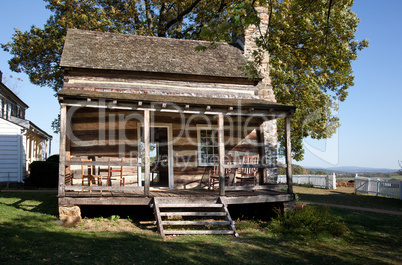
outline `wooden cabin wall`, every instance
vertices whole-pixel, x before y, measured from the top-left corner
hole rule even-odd
[[[198,149],[197,126],[208,126],[208,121],[211,125],[211,128],[217,128],[217,117],[200,115],[199,117],[186,115],[184,120],[184,124],[175,122],[173,123],[174,153],[174,168],[175,186],[182,187],[186,184],[193,186],[207,181],[209,172],[212,166],[199,166],[198,159]],[[224,133],[225,135],[225,153],[232,155],[233,158],[237,159],[236,163],[241,163],[240,157],[246,154],[258,154],[257,140],[257,136],[254,130],[259,126],[259,122],[254,120],[248,123],[249,126],[245,129],[243,125],[246,121],[246,118],[237,118],[232,121],[226,120]],[[159,116],[157,119],[169,119],[169,117],[164,118]],[[170,118],[174,122],[175,119]]]
[[[85,72],[75,72],[72,70],[66,74],[63,88],[68,89],[80,89],[102,92],[111,92],[148,94],[161,95],[203,97],[208,97],[229,98],[248,99],[257,98],[258,89],[253,82],[241,80],[237,83],[233,82],[230,83],[217,80],[211,81],[212,78],[198,78],[201,80],[194,80],[194,77],[187,77],[183,75],[170,75],[163,78],[149,74],[148,76],[143,74],[137,76],[134,74],[115,73],[91,72],[86,77]]]
[[[71,116],[71,131],[67,134],[69,141],[70,160],[88,159],[105,162],[111,159],[111,161],[119,161],[122,157],[124,162],[128,162],[137,163],[138,152],[137,137],[137,120],[133,117],[131,120],[132,112],[108,109],[88,108],[70,108],[68,110]],[[136,182],[137,172],[137,167],[124,166],[122,175],[136,177],[132,181]],[[81,177],[81,166],[71,166],[71,172],[75,176]],[[107,175],[107,166],[99,166],[94,168],[97,174]]]
[[[108,161],[109,158],[114,159],[124,157],[124,162],[130,161],[136,164],[138,153],[138,123],[141,119],[142,111],[134,111],[88,108],[77,108],[76,110],[70,109],[73,113],[71,119],[70,152],[72,160],[79,160],[83,158],[94,158],[98,161]],[[173,167],[175,187],[180,187],[184,184],[192,182],[196,184],[207,180],[210,166],[198,166],[198,147],[197,130],[198,126],[206,126],[210,124],[212,128],[217,128],[217,117],[201,115],[183,115],[160,112],[151,112],[151,124],[172,124],[173,146]],[[241,157],[245,154],[258,154],[256,129],[260,124],[260,120],[250,120],[244,117],[238,117],[231,119],[225,118],[225,152],[235,158],[237,163],[241,163]],[[137,167],[124,167],[124,175],[137,175]],[[80,166],[72,166],[72,174],[81,175]],[[246,122],[247,128],[243,127]]]

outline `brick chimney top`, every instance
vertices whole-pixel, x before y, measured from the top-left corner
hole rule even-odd
[[[0,83],[2,83],[2,76],[3,74],[1,70],[0,71]]]

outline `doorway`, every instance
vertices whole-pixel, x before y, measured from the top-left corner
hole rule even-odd
[[[150,129],[150,186],[157,188],[173,188],[173,177],[171,155],[171,148],[170,133],[169,126],[151,126]],[[145,152],[144,139],[144,129],[142,126],[140,129],[140,145],[139,152],[143,162],[143,157]],[[141,176],[141,183],[139,183],[140,187],[144,185],[145,168],[140,168]]]

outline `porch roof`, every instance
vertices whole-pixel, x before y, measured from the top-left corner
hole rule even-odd
[[[57,93],[59,97],[59,101],[63,102],[68,99],[82,100],[89,101],[86,99],[91,99],[114,100],[126,103],[136,102],[151,103],[161,103],[174,104],[183,106],[187,105],[193,107],[205,107],[209,106],[214,108],[225,109],[231,108],[236,109],[252,109],[255,111],[261,110],[262,111],[277,111],[291,113],[295,111],[296,107],[282,104],[261,99],[250,99],[228,98],[195,97],[146,94],[123,93],[115,92],[104,92],[83,90],[67,89],[62,89]]]

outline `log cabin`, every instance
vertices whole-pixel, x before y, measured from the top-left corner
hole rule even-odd
[[[59,189],[58,190],[60,219],[79,218],[81,205],[150,205],[154,210],[159,232],[163,235],[188,233],[217,234],[237,234],[228,210],[227,205],[265,203],[292,203],[294,199],[291,180],[290,137],[290,117],[296,108],[275,102],[268,76],[251,79],[241,70],[252,51],[250,43],[254,42],[253,37],[245,37],[245,44],[216,43],[213,48],[198,52],[195,47],[210,46],[210,42],[143,36],[128,35],[71,29],[67,33],[60,64],[64,72],[64,87],[58,93],[61,111]],[[276,185],[277,154],[276,119],[286,119],[287,155],[287,185]],[[168,221],[164,217],[182,215],[207,216],[224,216],[224,221]],[[167,230],[163,225],[226,225],[229,229],[205,230]],[[250,157],[258,158],[252,163],[245,159]]]

